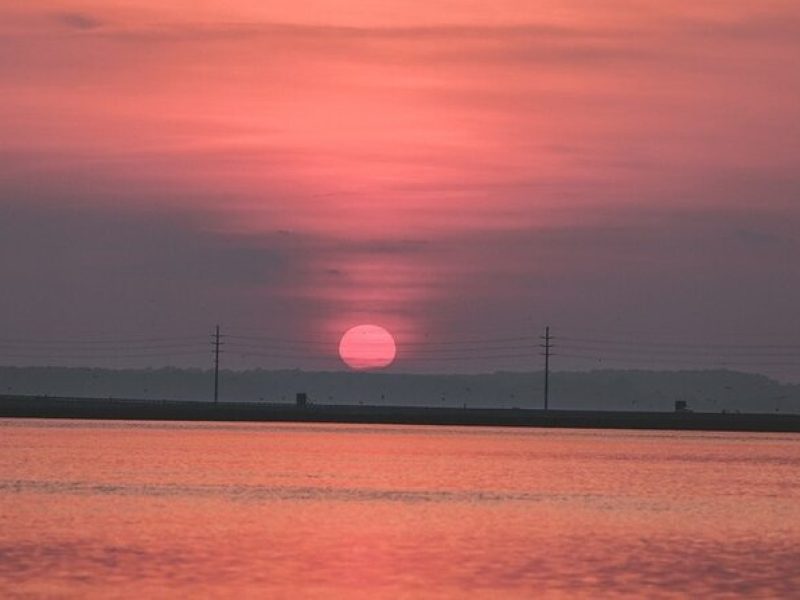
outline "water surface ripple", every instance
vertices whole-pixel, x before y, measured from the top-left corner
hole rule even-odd
[[[0,420],[0,597],[127,598],[152,597],[397,598],[800,597],[800,435],[648,432],[284,424],[216,424]]]

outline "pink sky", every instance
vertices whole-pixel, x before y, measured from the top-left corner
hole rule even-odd
[[[538,328],[548,323],[563,329],[650,332],[657,337],[793,340],[800,332],[795,306],[800,305],[798,234],[800,220],[800,6],[795,2],[640,2],[316,1],[302,2],[41,0],[0,7],[0,198],[5,240],[0,271],[13,290],[0,303],[19,338],[205,329],[216,322],[334,345],[340,332],[361,322],[376,322],[396,332],[406,368],[418,366],[407,342]],[[40,296],[47,286],[57,290],[50,301]]]

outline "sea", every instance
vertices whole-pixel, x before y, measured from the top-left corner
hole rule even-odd
[[[368,425],[187,423],[0,419],[0,598],[527,598],[800,598],[800,434],[778,434]]]

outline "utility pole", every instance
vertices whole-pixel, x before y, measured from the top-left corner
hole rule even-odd
[[[217,324],[215,331],[213,343],[214,347],[214,404],[218,404],[219,392],[219,366],[220,344],[220,328]]]
[[[552,338],[550,335],[550,328],[548,325],[545,329],[545,335],[540,338],[540,339],[544,340],[544,344],[539,345],[544,349],[543,354],[545,358],[544,381],[544,409],[549,410],[549,366],[552,346],[551,342]]]

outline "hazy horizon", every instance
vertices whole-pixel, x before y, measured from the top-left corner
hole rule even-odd
[[[224,371],[220,375],[219,399],[223,402],[261,402],[294,404],[296,393],[306,393],[311,404],[327,405],[340,404],[505,408],[541,408],[543,404],[543,372],[502,372],[475,374],[436,374],[335,371],[271,370]],[[692,371],[595,370],[591,371],[555,371],[550,374],[549,407],[555,409],[587,410],[674,411],[676,401],[684,401],[696,412],[732,412],[800,414],[800,385],[777,382],[764,375],[722,370]],[[213,370],[188,369],[116,370],[83,368],[39,367],[16,368],[0,366],[0,394],[14,395],[142,399],[149,400],[213,401]]]

